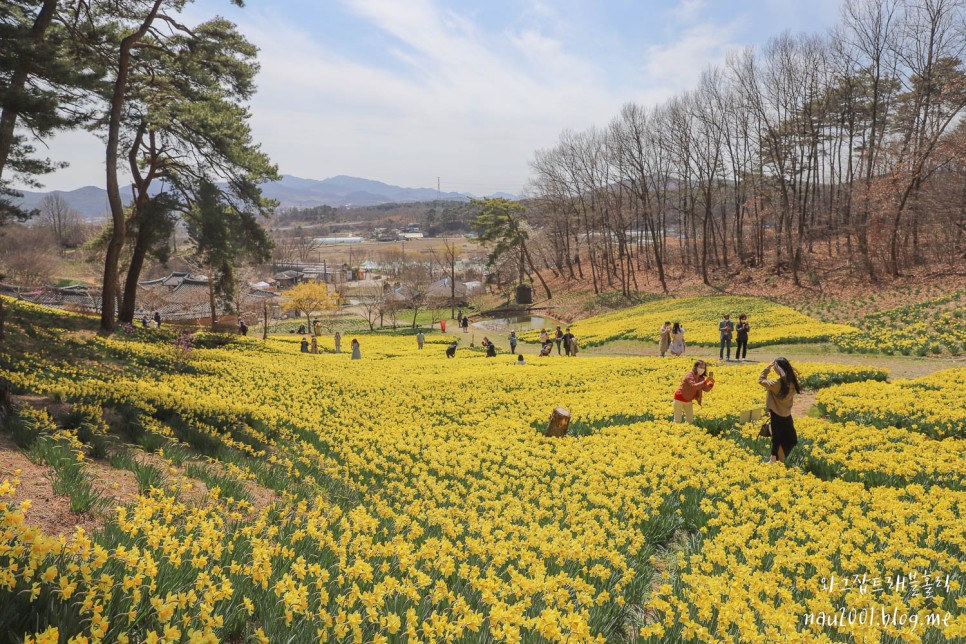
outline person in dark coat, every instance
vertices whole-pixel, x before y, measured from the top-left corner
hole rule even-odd
[[[739,321],[736,329],[737,333],[736,353],[735,356],[736,360],[744,360],[747,356],[747,350],[748,338],[750,330],[750,325],[747,320],[747,316],[743,313],[739,315]]]
[[[576,355],[574,343],[575,341],[575,337],[571,331],[570,327],[567,327],[566,331],[563,336],[564,348],[567,356],[572,356]]]

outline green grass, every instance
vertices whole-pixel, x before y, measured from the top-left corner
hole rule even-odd
[[[106,508],[106,501],[93,487],[92,478],[87,472],[82,461],[78,460],[77,453],[61,442],[49,437],[42,437],[34,443],[30,450],[30,457],[37,462],[43,462],[51,466],[52,470],[50,477],[54,494],[69,497],[71,511],[77,513],[85,513]]]
[[[218,472],[211,466],[207,466],[197,463],[189,463],[186,467],[187,476],[203,481],[210,490],[217,487],[220,491],[220,496],[251,502],[252,498],[245,488],[244,483],[224,474]]]
[[[153,465],[135,461],[133,471],[136,481],[138,485],[139,493],[146,494],[153,489],[163,489],[164,479],[164,475],[160,468]]]

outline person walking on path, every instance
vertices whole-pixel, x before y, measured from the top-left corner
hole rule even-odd
[[[666,321],[661,327],[659,331],[659,349],[661,358],[665,356],[671,344],[671,331],[672,329],[670,321]]]
[[[335,353],[341,353],[341,342],[342,338],[341,333],[337,331],[334,336]]]
[[[309,353],[309,343],[308,339],[304,336],[302,336],[301,341],[301,352],[304,353]]]
[[[792,415],[792,409],[795,395],[802,392],[795,370],[786,358],[779,357],[764,368],[759,377],[759,383],[767,389],[766,406],[769,412],[772,440],[772,449],[769,463],[784,462],[798,441]],[[778,379],[769,379],[769,373],[774,369]]]
[[[467,315],[464,315],[463,318],[462,323],[462,327],[463,333],[468,333],[469,319]]]
[[[671,341],[669,346],[669,350],[673,356],[680,356],[684,354],[686,348],[684,340],[684,336],[685,328],[678,322],[674,322],[671,333]]]
[[[351,360],[361,360],[361,350],[359,342],[357,339],[353,339],[351,343],[351,348],[352,352],[351,356]]]
[[[557,326],[554,335],[554,340],[558,352],[558,356],[562,355],[561,350],[561,345],[563,338],[563,333],[561,330],[560,326]]]
[[[702,396],[704,391],[711,391],[714,385],[713,376],[705,377],[706,363],[699,359],[694,364],[691,370],[686,374],[674,396],[673,410],[675,423],[681,423],[683,418],[688,424],[693,422],[693,404],[696,400],[700,406],[702,403]]]
[[[424,344],[425,338],[424,334],[421,330],[417,333],[416,338],[419,351],[424,348]]]
[[[511,350],[511,354],[515,354],[518,342],[518,339],[515,331],[511,331],[511,332],[508,338],[509,344]]]
[[[739,319],[737,327],[735,360],[746,360],[747,352],[748,337],[750,329],[750,325],[747,321],[747,316],[743,313],[739,315]]]
[[[731,345],[734,329],[734,324],[730,319],[730,314],[724,314],[722,319],[719,323],[720,344],[719,359],[731,360]],[[727,350],[727,358],[724,352]]]

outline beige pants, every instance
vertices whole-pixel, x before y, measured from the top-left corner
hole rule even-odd
[[[694,415],[693,412],[693,401],[685,403],[675,399],[673,407],[674,413],[674,423],[682,423],[682,416],[685,418],[687,423],[692,423]]]

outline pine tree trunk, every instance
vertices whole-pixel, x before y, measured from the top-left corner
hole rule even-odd
[[[105,263],[102,292],[102,306],[100,328],[101,334],[109,334],[113,332],[115,322],[116,302],[118,295],[118,266],[125,238],[125,214],[120,192],[117,168],[122,114],[131,62],[131,50],[148,31],[160,8],[162,0],[155,0],[153,7],[137,32],[128,35],[121,41],[119,54],[118,71],[112,95],[106,155],[106,186],[113,225],[111,240],[108,245]]]

